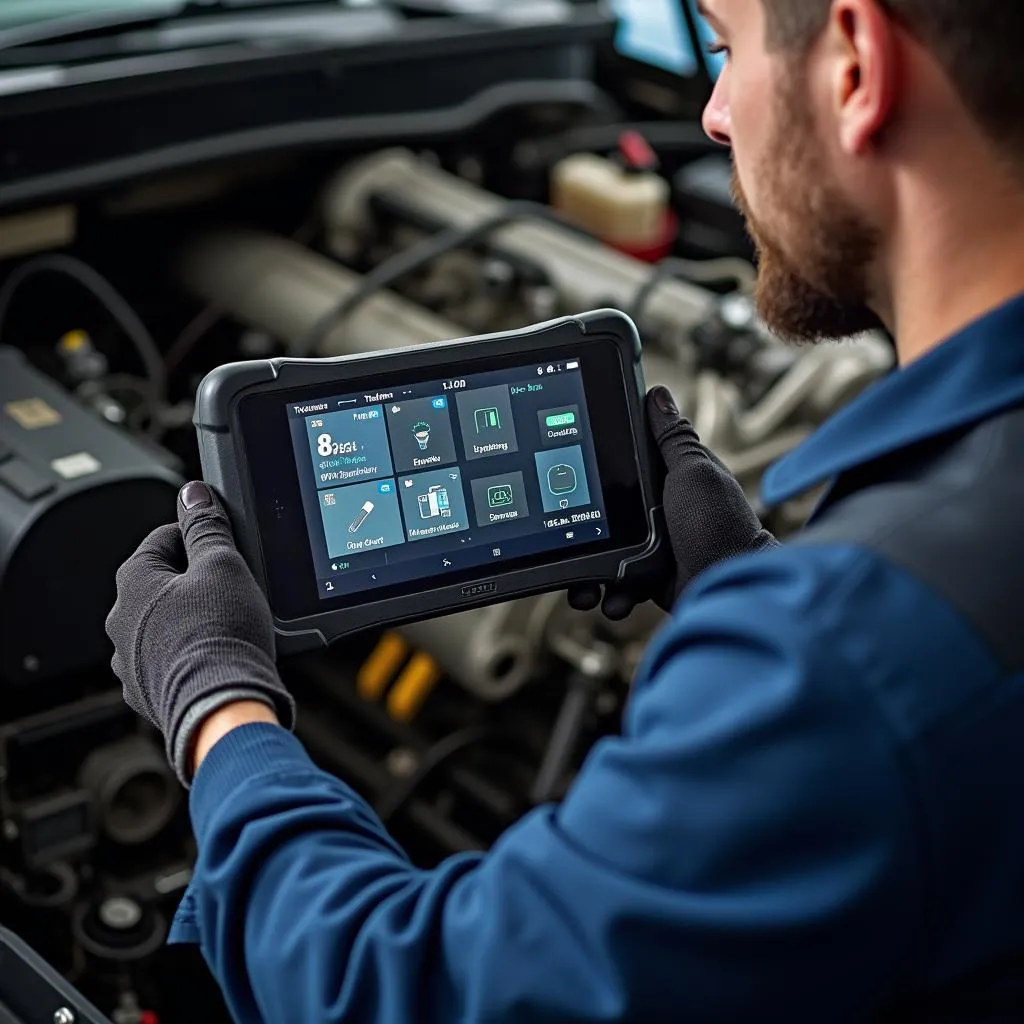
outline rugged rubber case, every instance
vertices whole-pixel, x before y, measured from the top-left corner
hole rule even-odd
[[[439,377],[458,372],[462,359],[538,354],[600,337],[618,344],[626,374],[628,408],[649,527],[645,544],[566,559],[560,563],[492,575],[473,582],[435,585],[423,580],[414,581],[408,594],[313,615],[299,620],[274,619],[279,655],[310,649],[363,629],[386,627],[568,587],[574,583],[620,581],[646,592],[662,574],[664,537],[660,462],[646,426],[640,338],[633,321],[621,311],[604,309],[542,323],[516,331],[423,345],[376,354],[320,359],[283,358],[226,364],[210,372],[198,388],[194,421],[198,435],[204,480],[216,489],[228,511],[240,550],[265,593],[270,593],[238,421],[238,403],[243,397],[318,385],[344,387],[347,379],[401,371],[436,369]]]

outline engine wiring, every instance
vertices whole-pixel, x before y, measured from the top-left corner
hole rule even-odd
[[[165,364],[168,375],[173,374],[195,347],[224,317],[223,312],[212,306],[206,306],[199,311],[180,332],[168,349],[165,358]]]
[[[398,253],[383,262],[365,276],[359,288],[320,317],[296,346],[296,355],[309,356],[316,352],[331,331],[346,320],[369,299],[450,252],[480,243],[494,232],[515,222],[533,220],[556,224],[565,229],[581,234],[589,234],[550,207],[532,201],[511,201],[503,206],[500,212],[472,225],[444,229],[409,249]]]
[[[707,285],[728,282],[734,283],[739,291],[745,294],[752,294],[756,286],[757,274],[753,265],[739,258],[727,258],[704,260],[689,260],[676,257],[668,257],[659,263],[654,271],[639,290],[631,305],[630,314],[634,321],[641,322],[651,299],[663,283],[671,280],[682,279],[692,283]]]
[[[0,341],[4,336],[7,319],[13,299],[22,285],[34,276],[44,273],[57,273],[74,280],[94,297],[106,310],[132,344],[144,369],[154,400],[161,403],[167,396],[167,375],[163,357],[152,335],[130,304],[106,278],[85,262],[68,254],[53,253],[39,256],[17,266],[7,278],[0,290]]]
[[[423,785],[441,768],[453,758],[464,751],[485,742],[493,742],[501,738],[501,734],[489,726],[471,726],[448,735],[440,740],[424,754],[413,774],[379,799],[375,809],[382,822],[387,825],[418,795]]]
[[[504,205],[500,212],[473,225],[443,229],[411,248],[391,256],[367,274],[358,289],[320,317],[297,345],[295,355],[308,357],[316,353],[330,332],[350,317],[370,298],[453,251],[478,244],[494,232],[516,222],[533,220],[551,223],[591,238],[595,237],[550,207],[530,201],[512,201]],[[669,257],[660,262],[638,294],[633,306],[633,318],[638,320],[651,296],[664,281],[679,278],[700,284],[734,281],[742,292],[751,292],[756,282],[756,269],[744,260],[733,258],[698,261]]]

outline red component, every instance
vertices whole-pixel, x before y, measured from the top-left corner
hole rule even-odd
[[[159,1019],[156,1013],[152,1011],[141,1011],[139,1015],[139,1024],[159,1024]]]
[[[655,171],[659,165],[658,157],[643,135],[634,130],[629,130],[622,133],[619,140],[619,149],[620,155],[627,170],[638,171]]]
[[[621,252],[642,261],[650,263],[657,263],[672,254],[678,233],[679,225],[678,218],[673,211],[667,210],[664,216],[662,235],[660,239],[645,246],[631,246],[619,243],[612,243],[612,247]]]

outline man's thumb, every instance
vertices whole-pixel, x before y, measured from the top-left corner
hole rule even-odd
[[[178,521],[189,562],[222,548],[235,549],[235,542],[227,515],[220,501],[211,488],[203,482],[193,481],[185,485],[179,493],[177,504]]]

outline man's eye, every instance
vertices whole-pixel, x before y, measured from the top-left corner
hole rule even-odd
[[[712,55],[729,54],[729,47],[723,43],[719,42],[712,42],[707,45],[707,52]]]

